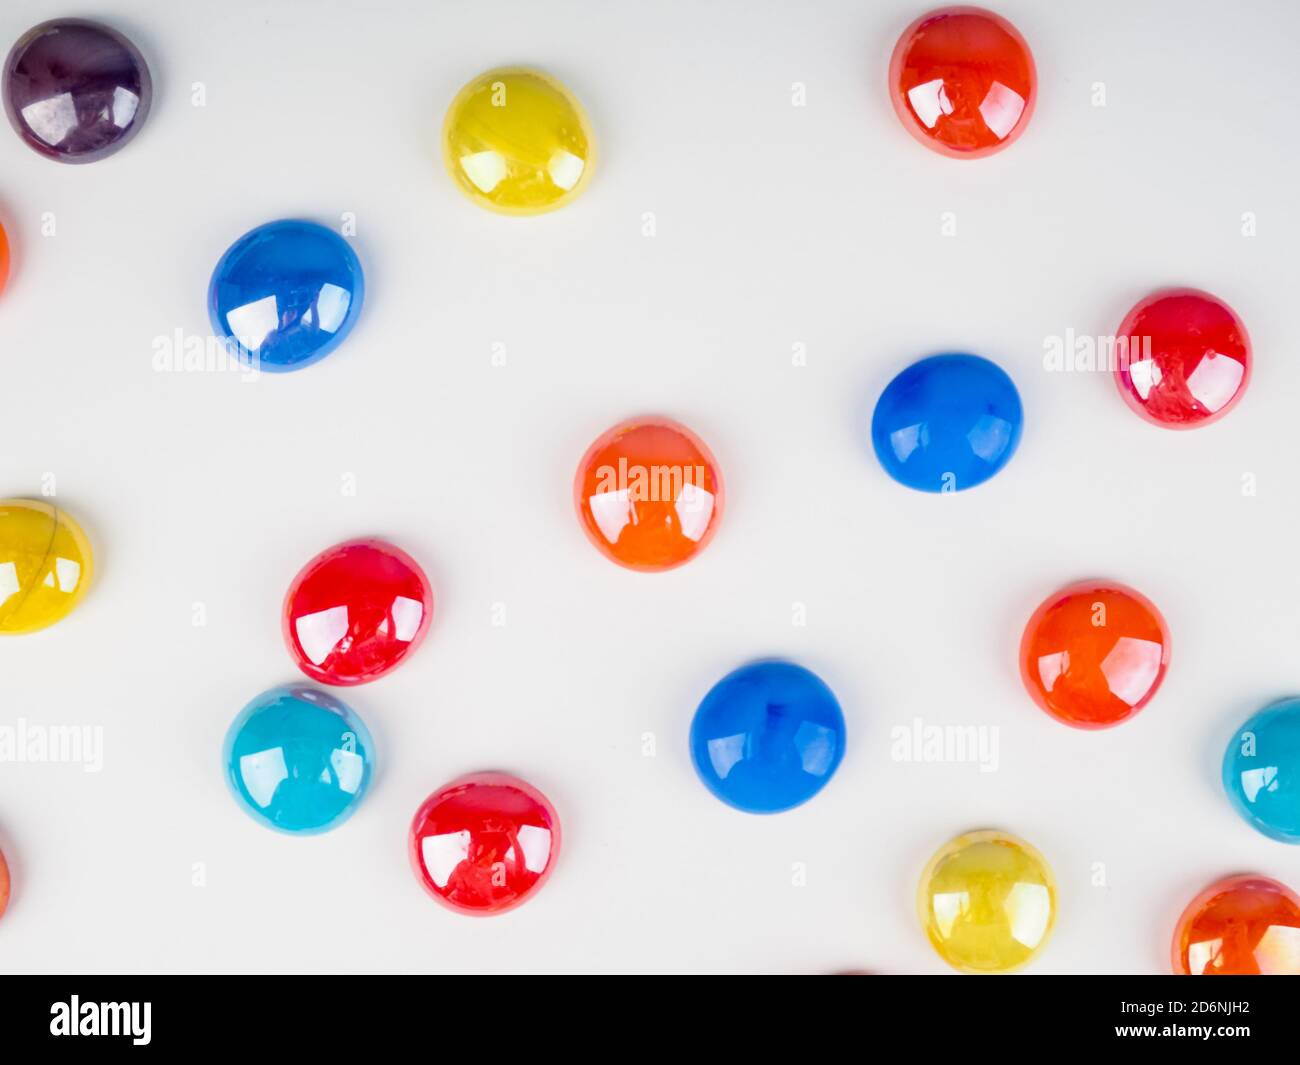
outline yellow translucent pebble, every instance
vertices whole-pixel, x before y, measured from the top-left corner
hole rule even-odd
[[[521,68],[501,68],[479,75],[458,93],[448,110],[443,131],[444,159],[455,183],[476,203],[502,213],[526,215],[545,212],[561,206],[579,194],[589,179],[593,161],[593,139],[586,116],[574,96],[556,80],[538,71]]]
[[[81,528],[68,514],[45,502],[15,499],[0,500],[0,634],[17,634],[35,631],[56,623],[69,614],[81,600],[92,578],[92,552],[87,538]]]
[[[1028,962],[1046,943],[1054,926],[1057,907],[1057,891],[1052,871],[1041,854],[1025,841],[999,831],[979,831],[957,837],[940,849],[929,862],[922,876],[917,900],[921,923],[935,949],[944,960],[963,972],[989,973],[1010,971]]]

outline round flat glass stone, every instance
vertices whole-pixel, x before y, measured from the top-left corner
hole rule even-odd
[[[0,224],[0,294],[4,291],[8,281],[10,269],[10,254],[8,238],[4,227]]]
[[[741,667],[720,680],[708,693],[696,711],[690,730],[690,749],[695,768],[704,785],[723,802],[747,813],[775,813],[795,807],[814,797],[832,777],[842,760],[847,737],[844,716],[832,690],[813,672],[787,661],[765,660]]]
[[[343,341],[354,326],[363,306],[365,286],[361,264],[348,242],[336,232],[310,221],[286,220],[263,224],[238,239],[222,256],[213,273],[207,297],[213,331],[249,364],[266,371],[279,372],[303,369],[327,356]]]
[[[415,874],[427,892],[438,902],[459,913],[482,916],[500,914],[529,900],[550,876],[559,854],[561,839],[559,819],[553,806],[540,791],[518,778],[495,772],[480,772],[461,777],[430,795],[417,811],[409,833],[409,855]]]
[[[1020,442],[1023,424],[1023,412],[1019,395],[1010,377],[997,364],[975,355],[958,353],[930,356],[908,366],[889,383],[876,404],[871,423],[872,446],[885,471],[900,484],[922,491],[947,493],[967,489],[987,481],[1008,463]]]
[[[1105,728],[1129,719],[1153,697],[1166,673],[1170,655],[1170,638],[1166,622],[1153,604],[1138,592],[1115,582],[1089,580],[1071,584],[1049,597],[1033,614],[1023,634],[1020,651],[1021,676],[1027,691],[1038,705],[1062,723],[1085,729]]]
[[[592,169],[594,143],[587,118],[575,97],[558,81],[536,70],[504,67],[481,74],[460,90],[447,111],[442,137],[444,160],[454,182],[470,199],[484,207],[507,214],[532,215],[555,209],[574,199],[586,186]]]
[[[719,465],[703,441],[684,426],[665,418],[642,418],[624,422],[607,431],[592,444],[579,463],[574,486],[574,498],[581,524],[589,539],[606,557],[627,568],[644,571],[657,571],[679,566],[697,555],[710,542],[721,520],[725,496]]]
[[[1186,288],[1160,291],[1139,302],[1125,318],[1116,335],[1115,379],[1127,405],[1146,420],[1166,428],[1183,429],[1206,425],[1224,416],[1241,400],[1251,376],[1252,350],[1244,324],[1227,304],[1208,293]]]
[[[3,100],[10,123],[25,143],[44,156],[64,163],[84,163],[101,159],[121,149],[137,134],[148,116],[153,93],[148,65],[136,47],[126,37],[105,25],[81,19],[59,19],[40,24],[23,35],[10,50],[3,72]]]
[[[66,512],[46,502],[20,499],[0,500],[0,634],[17,634],[37,631],[58,622],[72,612],[84,596],[93,576],[93,558],[89,541],[77,522]]]
[[[8,867],[3,852],[0,852],[0,917],[3,917],[7,906],[10,894],[10,877]]]
[[[1027,963],[1043,948],[1051,933],[1057,915],[1057,891],[1053,875],[1043,856],[1024,840],[1000,831],[977,831],[954,838],[933,856],[922,875],[917,899],[921,925],[937,953],[954,968],[971,973],[1008,972]]]
[[[1186,908],[1175,929],[1172,947],[1172,967],[1176,975],[1300,975],[1300,897],[1288,887],[1267,877],[1248,875],[1226,878],[1205,889]]]
[[[1229,742],[1223,761],[1222,778],[1230,800],[1245,820],[1266,836],[1285,843],[1300,844],[1300,698],[1288,698],[1270,705],[1247,720]]]
[[[924,145],[951,158],[980,158],[1005,148],[1022,134],[1033,112],[1037,95],[1037,77],[1030,48],[1011,22],[993,13],[979,8],[958,6],[936,10],[920,17],[904,31],[893,52],[889,72],[890,95],[897,114],[909,132]]]
[[[312,559],[295,578],[285,598],[282,630],[291,655],[301,670],[314,680],[332,685],[354,685],[377,679],[394,669],[423,639],[433,614],[433,596],[429,581],[417,563],[401,549],[378,539],[361,539],[334,545]]]
[[[374,745],[368,730],[353,710],[328,693],[303,685],[286,685],[266,691],[251,701],[234,720],[226,736],[223,754],[226,778],[237,801],[257,822],[287,833],[308,834],[331,830],[352,815],[368,789],[373,775]]]

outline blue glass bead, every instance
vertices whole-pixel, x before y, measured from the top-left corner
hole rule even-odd
[[[748,664],[723,678],[708,693],[696,711],[689,735],[694,766],[705,785],[725,803],[749,813],[773,813],[793,808],[813,797],[831,779],[843,756],[846,734],[844,717],[833,693],[821,679],[806,669],[787,661],[769,660]]]
[[[924,358],[899,373],[884,390],[875,407],[871,427],[872,441],[877,457],[891,478],[908,487],[927,492],[949,492],[970,488],[991,478],[1008,463],[1020,441],[1024,415],[1018,391],[1006,372],[987,359],[968,354],[944,354]]]
[[[374,745],[368,730],[354,711],[333,696],[308,686],[288,685],[266,691],[251,701],[236,718],[227,734],[223,755],[227,779],[237,800],[257,821],[281,831],[304,834],[322,832],[339,825],[353,813],[369,787],[373,773]]]
[[[1259,831],[1270,838],[1292,844],[1300,844],[1300,698],[1288,698],[1272,704],[1249,718],[1229,743],[1223,762],[1223,783],[1232,802],[1240,814]]]
[[[335,349],[353,328],[364,300],[364,278],[359,260],[346,240],[330,229],[311,222],[288,220],[268,223],[251,230],[232,245],[218,262],[210,283],[208,301],[213,330],[250,363],[266,371],[279,372],[301,369],[318,361]]]

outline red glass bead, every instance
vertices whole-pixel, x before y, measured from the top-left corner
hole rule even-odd
[[[1241,398],[1251,377],[1252,349],[1244,324],[1228,305],[1207,292],[1184,288],[1156,292],[1138,303],[1127,315],[1116,334],[1116,381],[1127,404],[1146,420],[1168,428],[1183,429],[1209,424],[1226,414]]]
[[[1126,720],[1148,703],[1164,678],[1170,655],[1170,636],[1165,621],[1154,605],[1137,591],[1117,583],[1091,580],[1068,585],[1047,599],[1033,614],[1024,632],[1020,650],[1021,675],[1026,689],[1038,705],[1065,724],[1087,729],[1106,728]]]
[[[714,535],[722,516],[724,498],[723,483],[718,464],[705,444],[686,427],[665,418],[640,418],[613,427],[592,444],[581,461],[575,478],[574,498],[583,528],[596,547],[611,560],[634,570],[657,571],[681,565],[699,553]]]
[[[990,11],[960,5],[933,11],[917,19],[901,36],[893,52],[889,75],[891,100],[903,124],[917,140],[941,154],[962,158],[978,158],[1003,149],[1021,135],[1033,112],[1037,94],[1037,78],[1033,58],[1027,43],[1011,23]]]
[[[1173,972],[1180,975],[1300,975],[1300,896],[1280,882],[1261,876],[1236,876],[1215,883],[1199,894],[1187,907],[1176,926],[1172,947]]]
[[[354,685],[377,679],[395,668],[423,639],[433,614],[433,597],[429,581],[417,563],[403,551],[381,540],[361,539],[334,545],[313,558],[292,581],[283,607],[283,632],[291,655],[304,673],[318,682],[335,685]]]
[[[503,773],[487,772],[466,775],[433,793],[418,809],[409,832],[409,852],[414,871],[427,891],[441,903],[458,912],[473,915],[494,915],[510,909],[529,899],[551,874],[559,853],[561,836],[558,816],[545,795],[525,782]]]
[[[10,895],[10,878],[7,865],[4,856],[0,851],[0,918],[4,915]]]

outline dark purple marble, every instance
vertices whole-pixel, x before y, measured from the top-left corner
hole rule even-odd
[[[103,24],[77,19],[60,19],[41,24],[24,34],[10,51],[3,71],[3,100],[10,122],[24,141],[41,154],[65,163],[89,163],[116,152],[134,137],[147,118],[153,94],[148,66],[137,48],[121,34]]]

